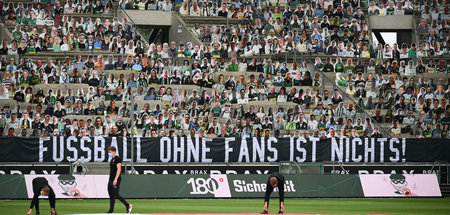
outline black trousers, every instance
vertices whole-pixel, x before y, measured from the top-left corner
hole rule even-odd
[[[117,182],[116,186],[113,185],[113,181],[109,181],[108,184],[108,191],[110,198],[110,207],[109,212],[113,212],[114,211],[115,199],[119,199],[125,206],[128,210],[129,205],[127,201],[119,194],[120,186],[120,181]]]
[[[32,183],[33,187],[33,191],[34,193],[32,201],[30,206],[31,210],[34,206],[36,210],[36,212],[40,212],[39,199],[40,194],[41,196],[41,191],[43,187],[48,186],[50,189],[50,193],[48,197],[50,203],[50,207],[53,208],[55,208],[55,196],[54,192],[49,185],[48,181],[44,178],[43,177],[40,177],[33,179]]]
[[[34,199],[36,200],[31,200],[34,201],[34,205],[36,212],[40,212],[39,200],[38,198],[40,195],[40,193],[36,194],[35,192],[34,196],[38,196]],[[55,204],[55,197],[54,195],[52,196],[47,197],[49,198],[50,206],[51,208],[55,208],[56,211]]]

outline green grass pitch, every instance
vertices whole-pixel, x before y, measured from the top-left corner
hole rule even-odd
[[[285,213],[308,214],[405,214],[450,215],[450,198],[382,198],[328,199],[285,199]],[[138,200],[130,199],[129,202],[133,204],[133,213],[260,213],[263,209],[263,199],[158,199]],[[102,213],[106,212],[109,206],[109,200],[56,200],[56,207],[58,214],[89,213]],[[30,200],[0,200],[0,214],[9,215],[25,215],[29,207]],[[47,200],[40,200],[41,214],[49,214],[49,204]],[[271,204],[269,208],[269,213],[276,213],[278,208],[278,199],[271,199]],[[125,208],[118,199],[116,202],[116,213],[125,213]]]

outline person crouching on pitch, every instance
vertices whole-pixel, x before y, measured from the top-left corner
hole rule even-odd
[[[110,208],[108,212],[106,213],[113,213],[114,209],[115,199],[118,199],[125,205],[127,213],[131,213],[132,208],[132,204],[129,204],[121,195],[120,197],[119,191],[121,179],[122,160],[119,156],[116,155],[116,149],[114,146],[110,146],[109,148],[108,146],[108,155],[111,159],[110,164],[110,172],[108,184],[108,191],[110,198]]]
[[[279,214],[283,214],[284,210],[284,185],[285,181],[284,177],[281,173],[275,172],[269,176],[269,179],[266,186],[265,200],[264,207],[264,211],[260,214],[268,214],[268,211],[270,196],[273,191],[275,187],[278,187],[279,197],[280,201],[280,205]]]
[[[38,178],[34,178],[32,182],[32,186],[34,194],[33,199],[32,199],[29,211],[28,210],[27,215],[31,215],[33,207],[35,207],[36,211],[36,215],[40,215],[39,206],[39,201],[38,197],[41,195],[44,196],[48,196],[50,204],[51,210],[51,215],[56,215],[55,206],[55,194],[53,190],[49,184],[46,178],[42,177],[36,177]]]

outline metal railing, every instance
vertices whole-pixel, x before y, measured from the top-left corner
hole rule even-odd
[[[137,31],[137,27],[128,14],[125,9],[120,8],[120,11],[121,9],[123,16],[124,14],[127,19],[130,25],[131,23],[132,27],[131,29],[127,29],[125,30],[130,30],[132,34],[131,35],[132,38],[131,39],[135,38],[136,34],[138,34]],[[124,28],[126,27],[124,26],[123,26]],[[143,39],[142,37],[141,39]]]
[[[264,14],[263,13],[259,13],[257,12],[257,8],[255,8],[255,6],[252,2],[248,1],[246,3],[252,6],[251,7],[251,8],[253,12],[253,20],[255,20],[255,18],[256,18],[260,19],[262,26],[264,26],[269,24],[268,21],[264,18]]]
[[[316,72],[320,72],[322,79],[322,92],[323,94],[324,87],[327,83],[328,86],[332,86],[333,90],[337,89],[343,97],[349,101],[353,102],[356,108],[356,114],[360,114],[360,118],[362,119],[369,118],[371,122],[373,127],[377,127],[382,135],[383,135],[383,137],[391,138],[390,132],[385,129],[382,125],[375,120],[373,118],[370,114],[366,112],[364,108],[362,107],[342,89],[338,86],[336,85],[335,81],[330,79],[324,72],[319,70],[314,66],[314,71]],[[304,55],[300,55],[301,61],[305,61],[310,65],[314,65],[311,58],[306,58],[302,56]]]
[[[386,130],[383,126],[374,119],[373,118],[370,114],[365,111],[365,108],[362,107],[342,89],[338,86],[336,85],[335,81],[331,80],[323,71],[318,71],[321,73],[322,79],[322,83],[323,87],[325,84],[324,80],[326,80],[329,84],[333,86],[333,89],[337,89],[344,98],[350,100],[355,105],[356,109],[356,114],[360,113],[360,118],[363,122],[363,119],[369,118],[373,127],[377,127],[380,132],[383,136],[384,137],[391,138],[390,132]]]

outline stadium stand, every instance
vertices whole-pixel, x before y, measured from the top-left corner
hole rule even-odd
[[[83,0],[28,2],[12,0],[0,3],[0,12],[7,37],[2,38],[0,69],[1,76],[0,93],[0,135],[17,136],[131,136],[270,137],[398,137],[449,138],[450,114],[449,41],[449,8],[445,1],[433,3],[425,1],[383,1],[327,0],[305,1],[268,0],[243,2],[239,0],[205,1],[96,0]],[[118,13],[126,14],[126,10],[153,10],[172,11],[180,15],[192,34],[201,41],[179,41],[156,43],[145,39],[126,15],[119,18]],[[385,45],[373,43],[369,16],[396,16],[414,15],[416,43]]]

